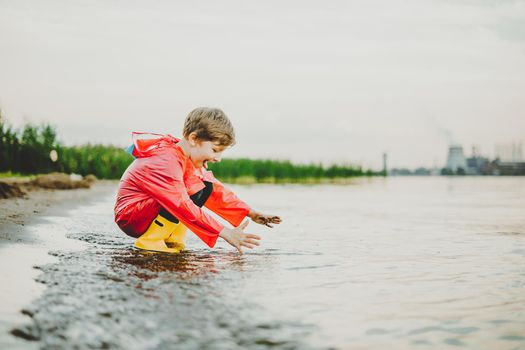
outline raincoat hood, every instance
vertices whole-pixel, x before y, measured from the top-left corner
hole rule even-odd
[[[159,149],[167,147],[176,148],[180,149],[180,147],[175,145],[181,140],[168,134],[164,135],[160,134],[140,132],[132,132],[132,138],[133,144],[128,148],[128,152],[136,158],[143,158],[152,156]]]

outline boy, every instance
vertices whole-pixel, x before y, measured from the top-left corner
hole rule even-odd
[[[122,176],[114,209],[116,224],[128,235],[137,238],[134,246],[140,249],[172,253],[178,253],[185,248],[186,226],[210,247],[214,246],[219,236],[233,246],[242,254],[242,246],[251,249],[259,245],[260,236],[243,232],[249,221],[241,223],[247,215],[255,222],[272,228],[271,224],[279,224],[282,220],[277,216],[265,215],[253,210],[205,169],[208,162],[219,162],[224,149],[235,144],[235,135],[233,127],[227,116],[220,109],[210,108],[197,108],[189,113],[184,123],[183,136],[180,140],[168,135],[133,133],[134,143],[130,150],[135,159]],[[226,228],[201,209],[203,205],[231,223],[235,228]]]

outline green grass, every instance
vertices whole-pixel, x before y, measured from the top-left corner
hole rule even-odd
[[[25,180],[31,180],[35,179],[38,175],[39,174],[25,174],[14,172],[8,171],[6,172],[0,172],[0,178],[13,178]]]
[[[119,179],[127,168],[133,159],[123,148],[109,145],[94,145],[90,144],[71,147],[61,144],[57,139],[57,134],[54,128],[47,124],[37,126],[30,124],[25,125],[21,130],[15,130],[4,122],[0,112],[0,177],[29,177],[35,174],[42,174],[52,172],[76,173],[83,176],[92,174],[101,179]],[[209,165],[215,176],[222,181],[226,182],[243,184],[266,183],[274,184],[289,183],[315,184],[320,183],[344,183],[351,178],[367,176],[383,176],[383,173],[369,170],[364,170],[359,166],[334,164],[326,167],[320,164],[295,164],[286,160],[252,159],[242,158],[240,159],[225,159],[219,163],[214,163]],[[58,155],[58,159],[51,160],[50,155],[52,151]]]

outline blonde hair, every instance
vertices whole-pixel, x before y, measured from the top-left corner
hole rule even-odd
[[[235,144],[235,134],[234,129],[229,119],[223,111],[217,108],[200,107],[191,111],[185,119],[183,130],[183,135],[187,138],[193,132],[195,132],[198,139],[202,141],[208,141],[217,142],[222,146],[231,146]]]

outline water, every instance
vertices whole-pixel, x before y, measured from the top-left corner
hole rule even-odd
[[[82,251],[59,249],[52,252],[60,262],[42,266],[39,281],[47,285],[46,292],[24,310],[33,320],[16,328],[19,334],[36,338],[42,348],[75,347],[142,349],[184,348],[189,349],[324,349],[415,349],[426,348],[525,349],[525,178],[398,178],[359,180],[349,185],[283,185],[233,186],[236,192],[256,209],[283,217],[283,224],[271,230],[251,223],[247,231],[263,235],[262,246],[241,256],[223,242],[210,251],[196,237],[190,237],[189,251],[178,256],[138,252],[130,248],[132,240],[119,232],[112,222],[113,193],[109,193],[97,202],[71,211],[62,221],[69,238],[87,242],[87,249]]]

